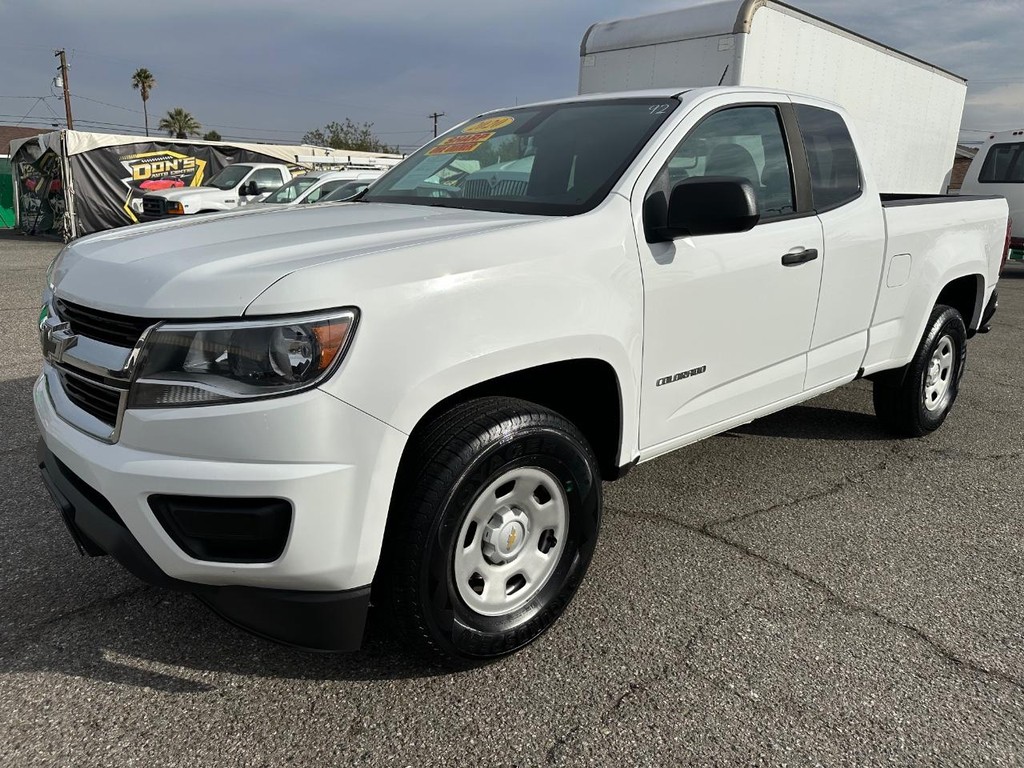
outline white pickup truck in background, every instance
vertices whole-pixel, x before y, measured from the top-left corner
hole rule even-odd
[[[46,362],[34,390],[42,476],[84,552],[111,555],[147,581],[192,592],[234,622],[266,637],[313,649],[358,647],[371,598],[410,646],[450,660],[491,658],[515,651],[541,634],[565,609],[588,568],[602,521],[602,484],[640,463],[867,376],[882,429],[917,437],[940,427],[956,401],[971,335],[984,330],[996,306],[996,284],[1007,241],[1007,206],[1001,198],[880,195],[873,173],[857,152],[857,126],[832,102],[764,88],[710,87],[584,96],[483,114],[429,143],[350,203],[226,214],[198,223],[160,223],[89,236],[68,245],[53,264],[39,328]],[[521,161],[504,177],[472,173],[441,184],[445,167],[462,158],[486,168]]]
[[[966,195],[976,194],[1001,196],[1006,198],[1012,223],[1009,258],[1018,261],[1024,261],[1024,129],[992,133],[977,152],[966,173],[959,192]]]
[[[240,163],[227,166],[200,186],[175,188],[147,192],[142,199],[141,221],[151,221],[185,215],[229,211],[260,200],[292,179],[292,173],[287,165],[270,163]]]
[[[365,186],[383,174],[386,169],[366,167],[340,170],[332,170],[312,171],[296,177],[258,202],[249,204],[260,207],[275,207],[312,204],[321,201],[337,189],[352,182],[363,182]]]

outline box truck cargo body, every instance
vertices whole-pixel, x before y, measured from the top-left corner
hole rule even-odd
[[[966,79],[775,0],[719,0],[652,15],[594,24],[587,30],[581,45],[579,92],[585,94],[652,88],[733,85],[769,87],[813,95],[842,104],[853,117],[863,145],[862,161],[879,181],[881,191],[930,194],[944,191],[951,171],[966,94]]]

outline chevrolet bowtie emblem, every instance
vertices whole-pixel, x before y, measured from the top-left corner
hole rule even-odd
[[[48,320],[43,325],[41,329],[41,339],[43,356],[51,362],[57,364],[61,363],[66,352],[77,344],[78,338],[71,330],[70,323],[66,322],[54,323]]]
[[[509,534],[507,539],[506,550],[509,551],[513,548],[518,538],[517,531],[514,527]]]

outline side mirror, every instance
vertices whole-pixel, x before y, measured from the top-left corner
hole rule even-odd
[[[678,237],[745,232],[753,228],[760,218],[755,190],[749,180],[741,177],[694,177],[679,182],[673,187],[664,216],[664,223],[649,222],[648,238],[655,242],[672,240]]]
[[[239,188],[239,196],[241,197],[259,194],[258,187],[255,180],[250,180],[250,181],[242,183]]]

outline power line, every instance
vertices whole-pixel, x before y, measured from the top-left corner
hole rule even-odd
[[[75,122],[85,125],[110,127],[134,130],[141,130],[141,126],[107,122],[84,119],[80,119]],[[52,120],[48,118],[38,117],[29,117],[27,113],[26,115],[20,119],[26,123],[36,123],[51,124]],[[0,119],[13,118],[19,117],[16,115],[8,115],[0,114]],[[45,101],[41,97],[39,101]]]
[[[392,135],[424,135],[424,132],[421,130],[410,130],[406,131],[400,131],[380,132],[374,131],[374,134],[379,136]],[[429,135],[429,132],[426,133]]]
[[[48,109],[55,119],[59,121],[59,116],[50,104],[48,99],[44,98],[43,101],[44,106]]]
[[[105,106],[139,114],[143,114],[142,111],[118,105],[76,94],[72,96],[72,98],[87,101]]]
[[[235,129],[244,130],[255,133],[286,134],[306,134],[309,130],[301,129],[263,129],[242,125],[219,124],[203,122],[204,127]],[[131,108],[78,94],[72,94],[71,99],[85,101],[137,114],[144,114],[141,110]],[[373,132],[379,136],[406,135],[416,135],[421,136],[425,133],[421,130],[406,130],[404,131],[393,131]],[[15,99],[47,99],[51,97],[25,96],[0,96],[0,99],[8,98]],[[59,98],[54,93],[53,98]]]
[[[31,105],[29,109],[25,114],[14,126],[20,126],[23,121],[28,118],[31,113],[40,102],[44,100],[45,97],[38,97],[36,101]]]

